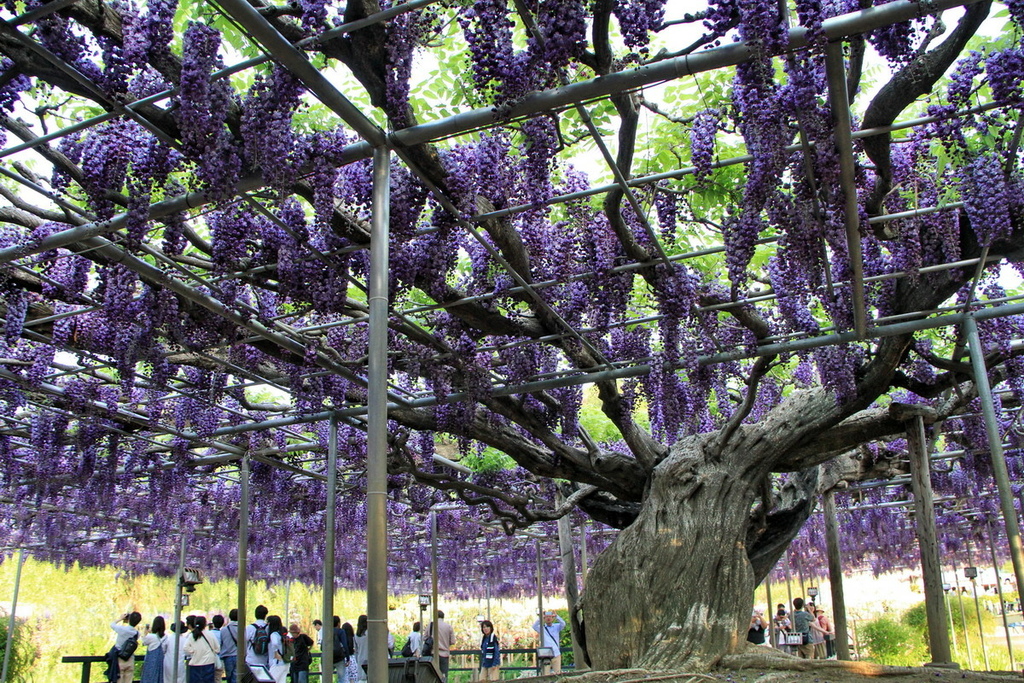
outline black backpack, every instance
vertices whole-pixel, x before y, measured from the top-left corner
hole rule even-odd
[[[138,647],[139,641],[139,635],[137,631],[136,633],[128,638],[118,651],[118,658],[124,661],[131,659]]]
[[[269,646],[270,636],[268,627],[265,623],[264,625],[255,625],[255,631],[251,642],[253,653],[257,655],[266,655],[269,650]]]

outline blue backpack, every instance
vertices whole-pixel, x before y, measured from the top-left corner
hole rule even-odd
[[[251,642],[253,653],[257,655],[266,655],[269,650],[269,646],[270,636],[268,627],[265,623],[264,625],[255,625],[255,631]]]

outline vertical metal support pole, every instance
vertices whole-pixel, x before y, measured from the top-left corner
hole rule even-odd
[[[581,554],[580,558],[581,566],[581,582],[584,588],[585,588],[588,571],[588,554],[587,531],[587,521],[585,518],[580,525],[581,545]],[[1024,503],[1022,503],[1022,509],[1024,509]]]
[[[390,181],[390,151],[384,146],[374,148],[369,289],[368,407],[367,438],[367,603],[368,629],[368,680],[372,683],[388,683],[387,620],[387,509],[387,377],[389,230]]]
[[[0,683],[7,683],[7,679],[16,625],[16,614],[22,571],[25,559],[24,547],[19,552],[17,563],[11,607],[7,631],[2,672],[0,672]]]
[[[321,661],[322,683],[332,683],[334,676],[333,646],[334,642],[334,589],[335,539],[337,492],[338,428],[337,415],[332,414],[329,422],[325,516],[325,543],[322,573],[322,634]]]
[[[435,668],[439,668],[439,654],[437,644],[437,631],[436,627],[438,623],[438,575],[437,542],[437,512],[431,509],[430,516],[431,558],[431,590],[432,594],[431,599],[432,618],[430,626],[430,634],[434,641],[434,645],[432,649],[432,661]]]
[[[867,326],[866,300],[864,286],[864,270],[860,232],[859,208],[855,177],[856,169],[853,153],[852,126],[846,82],[846,74],[842,40],[827,43],[825,63],[830,103],[835,121],[834,133],[839,160],[840,183],[844,196],[844,212],[849,261],[851,270],[850,283],[854,317],[854,329],[859,340],[865,338]]]
[[[787,612],[792,619],[792,607],[793,599],[791,582],[790,563],[790,555],[787,549],[785,555],[784,576],[786,583],[788,601],[787,608]]]
[[[981,345],[977,324],[973,315],[968,315],[964,322],[975,383],[981,403],[991,457],[993,473],[997,486],[1015,578],[1019,590],[1024,589],[1024,558],[1017,515],[1014,505],[1012,490],[1002,444],[1002,439],[995,411],[985,363],[984,350]]]
[[[995,540],[991,523],[986,520],[986,524],[989,540],[989,546],[995,577],[1000,604],[1000,609],[1010,661],[1010,670],[1015,670],[1016,668],[1011,635],[1009,628],[1008,619],[1006,613],[1006,602],[1003,595],[1002,585],[995,548]]]
[[[183,632],[181,628],[182,597],[184,569],[186,550],[186,538],[183,530],[180,543],[179,558],[179,564],[175,587],[175,601],[174,612],[175,636],[173,652],[172,681],[176,682],[178,679],[179,667],[181,663],[181,654],[180,649]]]
[[[536,573],[538,604],[538,620],[539,624],[538,635],[538,648],[543,647],[544,616],[543,597],[543,580],[540,543],[539,539],[535,539],[536,565]],[[536,664],[539,676],[542,672],[541,668],[541,659],[537,657]]]
[[[574,550],[572,540],[572,529],[568,514],[558,519],[557,525],[562,568],[565,585],[565,591],[570,619],[575,612],[579,594]],[[575,629],[570,631],[575,668],[580,671],[580,666],[584,661],[583,651],[577,639],[577,635]],[[555,497],[558,504],[562,504],[563,498],[560,493]]]
[[[847,619],[843,581],[841,553],[839,543],[838,526],[834,492],[830,490],[823,496],[823,507],[825,526],[825,534],[830,586],[832,597],[835,654],[838,660],[850,660],[850,650]]]
[[[488,579],[485,574],[486,605],[486,617],[489,622],[491,619],[491,602],[490,587],[490,583]]]
[[[767,607],[766,611],[768,622],[768,644],[772,647],[777,647],[774,613],[774,608],[772,598],[770,583],[771,572],[770,570],[765,580]]]
[[[919,548],[924,588],[929,644],[931,656],[930,665],[949,667],[953,665],[948,635],[946,628],[941,583],[941,568],[937,538],[934,506],[930,476],[930,465],[924,419],[920,414],[905,422],[915,513],[915,525]]]
[[[984,632],[977,591],[976,579],[972,578],[971,581],[978,625],[980,645],[982,652],[986,670],[990,672],[991,668],[984,636]]]
[[[961,616],[961,620],[964,630],[964,639],[966,646],[968,661],[968,668],[974,669],[973,653],[967,628],[966,618],[966,614],[963,602],[963,593],[960,585],[959,578],[955,565],[953,571]]]
[[[289,627],[291,622],[290,615],[290,590],[292,582],[289,579],[285,584],[285,590],[284,611],[283,624],[285,628]]]
[[[250,482],[250,465],[248,455],[244,455],[241,460],[239,474],[240,499],[239,507],[238,556],[237,602],[238,617],[237,622],[237,633],[240,637],[236,669],[237,673],[236,680],[242,680],[243,676],[249,672],[245,660],[245,646],[244,637],[247,621],[247,556],[249,532]]]
[[[959,660],[959,651],[954,622],[948,596],[948,590],[945,595],[945,602],[950,632],[952,640],[952,646],[955,657]]]

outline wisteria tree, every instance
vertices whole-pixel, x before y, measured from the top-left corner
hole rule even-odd
[[[893,400],[928,404],[944,419],[975,401],[958,329],[912,333],[885,325],[1007,302],[1001,264],[1024,246],[1020,137],[1024,4],[969,2],[950,10],[898,0],[881,21],[866,1],[711,2],[705,10],[674,17],[663,0],[474,0],[389,6],[376,0],[226,3],[7,0],[0,40],[3,119],[10,149],[24,141],[35,156],[6,155],[1,253],[4,261],[3,399],[7,421],[0,446],[13,495],[43,502],[67,488],[69,467],[109,484],[140,477],[179,491],[181,470],[221,466],[206,450],[277,447],[273,457],[300,470],[323,472],[323,462],[298,461],[283,431],[226,429],[276,413],[301,414],[363,405],[371,187],[368,154],[342,107],[300,66],[314,64],[379,126],[414,135],[391,167],[389,355],[392,483],[396,496],[423,510],[436,489],[476,505],[511,529],[579,509],[623,531],[592,567],[582,605],[590,659],[598,668],[708,666],[741,643],[753,591],[804,523],[817,493],[837,482],[881,473],[857,446],[904,432],[887,407]],[[1024,390],[1012,340],[1021,332],[1019,316],[981,322],[994,379]],[[611,77],[671,62],[684,74],[703,59],[719,68],[649,91],[600,89]],[[471,108],[491,110],[488,125],[431,136],[431,122]],[[345,467],[357,472],[366,461],[359,418],[341,425]],[[536,92],[587,81],[591,93],[544,111]],[[445,440],[479,471],[469,478],[430,461]],[[241,26],[287,63],[259,59],[226,71],[225,64],[260,54]],[[246,382],[280,387],[288,402],[256,402]],[[583,400],[599,405],[602,419],[580,424]],[[593,168],[606,145],[618,176]],[[281,38],[298,47],[290,58],[273,41]],[[553,503],[547,481],[557,482],[563,502]],[[69,370],[57,350],[82,360]],[[35,446],[17,431],[29,420]],[[855,330],[862,340],[827,336]]]

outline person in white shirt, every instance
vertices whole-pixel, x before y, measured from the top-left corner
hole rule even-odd
[[[420,657],[422,645],[421,621],[415,621],[412,627],[412,630],[408,638],[409,650],[412,654],[413,657]]]
[[[110,626],[114,631],[116,635],[115,643],[113,647],[119,652],[130,638],[139,639],[140,635],[137,627],[142,619],[140,612],[131,612],[123,615],[120,621],[113,622]],[[135,666],[134,654],[129,656],[127,660],[121,658],[117,657],[118,677],[118,683],[132,683],[134,678]]]
[[[277,615],[271,615],[266,619],[270,636],[268,655],[270,666],[269,670],[276,683],[286,683],[291,664],[285,660],[285,655],[283,635],[285,631],[281,618]]]
[[[533,625],[533,630],[541,635],[541,647],[550,648],[553,654],[550,664],[550,673],[561,673],[560,635],[566,624],[564,620],[553,611],[549,610],[543,614],[543,628],[539,619]],[[549,673],[547,664],[544,666],[545,674]]]
[[[200,615],[195,618],[195,626],[189,636],[185,640],[185,653],[190,656],[188,678],[189,683],[214,683],[214,674],[217,657],[220,648],[218,640],[206,633],[206,618]]]

